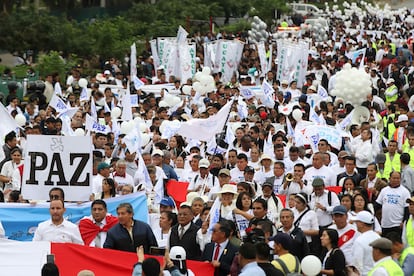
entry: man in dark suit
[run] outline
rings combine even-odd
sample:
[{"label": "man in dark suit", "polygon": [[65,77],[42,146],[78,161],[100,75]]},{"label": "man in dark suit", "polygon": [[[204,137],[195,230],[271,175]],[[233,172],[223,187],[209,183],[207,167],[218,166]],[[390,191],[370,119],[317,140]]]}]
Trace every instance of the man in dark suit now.
[{"label": "man in dark suit", "polygon": [[229,238],[231,229],[227,222],[224,219],[215,224],[212,230],[212,236],[211,238],[212,242],[207,244],[203,253],[202,260],[210,262],[215,268],[214,276],[225,276],[230,273],[230,269],[234,256],[238,252],[238,248],[233,245],[229,242]]},{"label": "man in dark suit", "polygon": [[202,251],[204,247],[204,242],[202,230],[195,224],[192,221],[194,217],[191,207],[184,205],[179,208],[178,214],[178,224],[172,227],[170,236],[169,241],[169,248],[172,248],[174,246],[181,246],[185,249],[188,259],[195,260],[200,260]]}]

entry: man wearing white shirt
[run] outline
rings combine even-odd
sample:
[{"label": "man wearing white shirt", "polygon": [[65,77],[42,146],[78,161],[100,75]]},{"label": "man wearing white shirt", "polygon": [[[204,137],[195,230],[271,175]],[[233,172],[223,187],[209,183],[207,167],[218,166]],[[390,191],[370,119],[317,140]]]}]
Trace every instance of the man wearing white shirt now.
[{"label": "man wearing white shirt", "polygon": [[118,185],[117,184],[117,189],[118,193],[120,193],[122,189],[122,187],[129,184],[130,185],[134,186],[134,181],[133,177],[126,172],[126,169],[127,165],[125,161],[126,160],[121,159],[116,162],[115,172],[112,175],[112,176],[114,180]]},{"label": "man wearing white shirt", "polygon": [[61,200],[51,200],[49,211],[52,218],[48,220],[39,224],[35,232],[34,236],[33,241],[45,241],[65,243],[69,243],[84,244],[79,231],[78,226],[64,219],[63,215],[66,210],[64,207],[64,202]]},{"label": "man wearing white shirt", "polygon": [[191,169],[189,170],[185,170],[183,174],[182,181],[191,183],[199,173],[199,161],[203,158],[199,155],[193,155],[191,158],[191,160],[189,162]]},{"label": "man wearing white shirt", "polygon": [[343,205],[339,205],[334,208],[332,213],[333,215],[333,219],[335,223],[328,228],[335,229],[338,233],[339,238],[338,243],[338,247],[343,251],[347,264],[352,264],[354,251],[352,250],[355,239],[358,237],[359,233],[358,233],[355,225],[348,223],[348,217],[347,213],[348,213],[347,209]]},{"label": "man wearing white shirt", "polygon": [[237,160],[236,167],[230,170],[231,177],[231,181],[235,182],[237,183],[245,180],[244,177],[244,170],[248,164],[248,159],[246,154],[242,153],[241,153],[237,155]]},{"label": "man wearing white shirt", "polygon": [[102,162],[98,164],[97,168],[98,174],[93,177],[92,188],[92,193],[94,194],[98,194],[102,192],[102,183],[103,179],[110,177],[110,165],[104,162]]},{"label": "man wearing white shirt", "polygon": [[284,159],[285,167],[285,171],[288,173],[293,173],[294,167],[297,164],[304,164],[305,166],[305,161],[301,158],[299,156],[299,148],[295,146],[291,146],[289,150],[289,157]]},{"label": "man wearing white shirt", "polygon": [[333,174],[331,169],[323,165],[323,160],[322,153],[318,152],[313,155],[312,162],[312,167],[311,167],[307,169],[304,178],[309,182],[307,183],[312,183],[314,179],[319,178],[323,179],[325,187],[326,186],[336,186],[336,175]]},{"label": "man wearing white shirt", "polygon": [[190,183],[188,187],[188,191],[193,191],[198,192],[201,196],[206,195],[208,195],[211,189],[216,185],[218,185],[219,181],[216,177],[209,172],[209,170],[210,162],[206,159],[201,159],[199,162],[199,174],[195,176],[195,177]]},{"label": "man wearing white shirt", "polygon": [[372,255],[372,247],[368,245],[374,241],[380,238],[379,234],[373,231],[374,219],[373,215],[368,211],[360,211],[357,215],[354,221],[355,221],[358,230],[361,234],[355,239],[352,250],[353,254],[353,261],[350,263],[355,266],[361,274],[362,276],[366,276],[371,268],[374,266],[374,261]]}]

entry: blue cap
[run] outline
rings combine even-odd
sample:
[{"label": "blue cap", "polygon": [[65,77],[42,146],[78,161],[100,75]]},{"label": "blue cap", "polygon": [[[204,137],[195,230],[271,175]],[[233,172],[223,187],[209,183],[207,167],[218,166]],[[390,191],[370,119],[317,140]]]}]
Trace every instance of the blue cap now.
[{"label": "blue cap", "polygon": [[165,197],[160,201],[160,205],[172,207],[176,206],[175,205],[175,204],[172,198],[170,197]]},{"label": "blue cap", "polygon": [[285,233],[279,233],[274,236],[269,238],[269,241],[274,241],[274,243],[282,245],[283,248],[289,250],[290,250],[292,242],[292,239],[290,235]]},{"label": "blue cap", "polygon": [[97,169],[98,172],[102,170],[103,169],[110,168],[110,165],[105,162],[102,162],[98,164]]},{"label": "blue cap", "polygon": [[332,212],[332,214],[339,214],[343,215],[347,214],[347,209],[344,207],[346,206],[340,205],[336,206],[335,206]]},{"label": "blue cap", "polygon": [[284,99],[288,99],[291,98],[291,92],[286,92],[284,96]]}]

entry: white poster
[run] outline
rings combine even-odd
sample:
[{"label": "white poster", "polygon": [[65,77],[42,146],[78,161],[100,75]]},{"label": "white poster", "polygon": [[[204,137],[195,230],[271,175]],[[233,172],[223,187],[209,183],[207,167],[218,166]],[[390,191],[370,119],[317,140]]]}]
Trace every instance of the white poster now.
[{"label": "white poster", "polygon": [[179,60],[179,76],[181,80],[182,83],[186,83],[188,79],[193,77],[195,73],[196,69],[196,60],[195,62],[196,54],[196,49],[195,44],[180,43],[178,47],[179,57],[178,62]]},{"label": "white poster", "polygon": [[221,72],[223,76],[223,81],[226,82],[230,81],[233,75],[236,71],[241,58],[243,48],[243,44],[238,41],[230,41],[220,40],[217,45],[216,57],[216,61],[215,63],[217,67],[214,68],[216,72]]},{"label": "white poster", "polygon": [[263,41],[257,44],[257,48],[260,61],[261,67],[261,71],[262,71],[260,76],[264,76],[267,72],[267,68],[268,66],[267,62],[266,55],[265,45]]},{"label": "white poster", "polygon": [[88,201],[92,190],[91,186],[92,180],[92,141],[90,136],[65,136],[43,135],[28,135],[27,142],[22,183],[22,193],[24,198],[36,200],[49,200],[48,194],[50,189],[54,187],[59,187],[63,189],[65,193],[65,200],[70,201]]}]

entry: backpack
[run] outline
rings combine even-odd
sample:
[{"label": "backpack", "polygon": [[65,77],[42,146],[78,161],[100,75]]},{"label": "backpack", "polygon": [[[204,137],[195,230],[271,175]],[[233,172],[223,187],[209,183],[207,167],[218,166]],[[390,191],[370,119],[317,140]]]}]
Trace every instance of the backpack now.
[{"label": "backpack", "polygon": [[[332,194],[331,193],[333,192],[329,191],[328,192],[328,205],[331,206],[332,202]],[[311,196],[310,194],[309,199],[309,203],[311,200],[312,194]]]},{"label": "backpack", "polygon": [[275,261],[279,263],[283,270],[284,275],[289,276],[301,276],[299,265],[300,262],[297,256],[295,256],[295,267],[294,272],[290,272],[286,265],[284,261],[280,259],[276,259]]}]

